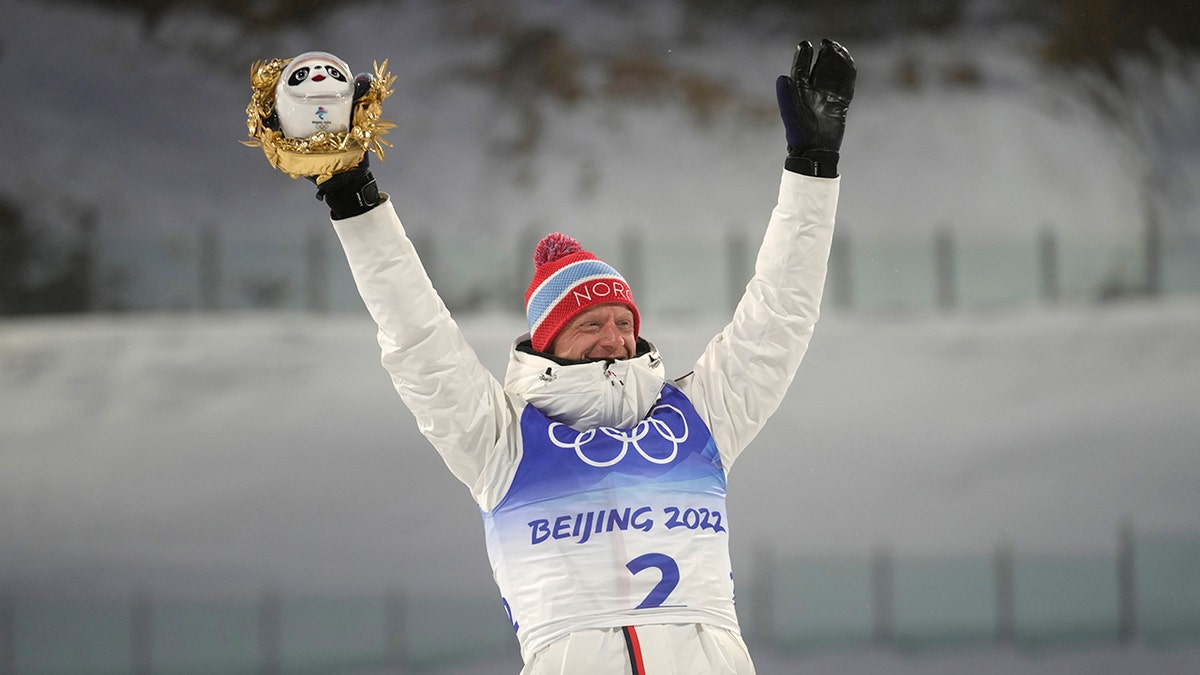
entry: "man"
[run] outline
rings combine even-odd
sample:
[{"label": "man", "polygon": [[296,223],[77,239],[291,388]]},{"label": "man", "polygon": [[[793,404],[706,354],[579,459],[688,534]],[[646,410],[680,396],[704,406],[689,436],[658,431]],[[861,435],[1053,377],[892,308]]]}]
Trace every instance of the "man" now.
[{"label": "man", "polygon": [[815,60],[811,43],[798,45],[790,75],[779,77],[776,89],[789,147],[780,188],[751,280],[733,318],[684,377],[667,379],[657,350],[642,337],[634,292],[617,271],[568,236],[554,233],[540,242],[525,303],[531,332],[514,343],[504,385],[485,370],[435,292],[386,194],[378,192],[365,164],[324,181],[321,188],[363,300],[378,325],[383,364],[422,431],[481,508],[494,575],[521,646],[525,674],[554,673],[684,675],[755,672],[734,611],[725,493],[727,471],[780,403],[805,352],[818,314],[839,191],[837,162],[856,73],[852,58],[842,46],[824,39]]}]

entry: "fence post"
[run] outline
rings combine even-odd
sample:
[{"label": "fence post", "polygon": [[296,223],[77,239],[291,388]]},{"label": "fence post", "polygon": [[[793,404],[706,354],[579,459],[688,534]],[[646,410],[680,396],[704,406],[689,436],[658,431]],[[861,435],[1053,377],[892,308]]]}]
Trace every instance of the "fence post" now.
[{"label": "fence post", "polygon": [[621,251],[619,269],[630,287],[637,290],[641,295],[637,297],[637,302],[645,308],[644,302],[648,284],[644,283],[644,241],[640,229],[635,226],[629,226],[622,231],[619,244]]},{"label": "fence post", "polygon": [[84,311],[95,312],[104,307],[104,300],[102,296],[101,269],[101,248],[99,244],[100,238],[98,228],[99,219],[94,207],[87,207],[80,218],[80,232],[82,240],[80,246],[81,254],[79,262],[84,268],[75,272],[82,277],[84,297]]},{"label": "fence post", "polygon": [[403,596],[397,592],[391,592],[385,600],[385,630],[387,643],[386,647],[387,663],[389,667],[401,673],[404,669],[406,656],[404,627],[405,607]]},{"label": "fence post", "polygon": [[1059,275],[1059,257],[1057,240],[1052,230],[1047,226],[1042,232],[1039,239],[1039,261],[1041,297],[1044,302],[1051,303],[1057,302],[1060,296]]},{"label": "fence post", "polygon": [[259,619],[260,647],[260,669],[261,675],[279,675],[282,671],[282,624],[281,601],[280,595],[275,591],[267,591],[262,596]]},{"label": "fence post", "polygon": [[210,224],[203,227],[200,237],[199,263],[200,304],[202,310],[215,310],[220,308],[221,266],[221,245],[220,236],[216,227]]},{"label": "fence post", "polygon": [[143,591],[135,594],[132,600],[131,609],[131,654],[132,670],[134,675],[151,675],[153,671],[152,652],[152,600],[149,593]]},{"label": "fence post", "polygon": [[876,549],[872,557],[871,574],[871,603],[873,619],[873,640],[877,646],[886,647],[894,646],[896,638],[895,623],[895,581],[893,557],[887,548],[881,547]]},{"label": "fence post", "polygon": [[757,641],[768,646],[774,646],[777,637],[774,628],[774,596],[773,579],[775,567],[772,548],[769,543],[763,542],[754,549],[754,574],[753,601],[754,633]]},{"label": "fence post", "polygon": [[847,310],[852,309],[854,290],[853,286],[852,249],[850,234],[841,228],[834,239],[830,254],[828,273],[831,283],[832,299],[834,306]]},{"label": "fence post", "polygon": [[1135,571],[1134,529],[1130,520],[1126,519],[1121,523],[1118,533],[1117,561],[1118,587],[1118,639],[1123,644],[1131,642],[1136,636],[1137,629]]},{"label": "fence post", "polygon": [[1002,645],[1014,644],[1016,637],[1015,587],[1014,563],[1011,545],[1002,542],[996,549],[994,560],[994,571],[996,598],[996,642]]},{"label": "fence post", "polygon": [[17,671],[16,656],[16,602],[11,594],[4,592],[0,592],[0,675],[16,675]]},{"label": "fence post", "polygon": [[325,247],[324,236],[325,231],[323,227],[315,227],[310,229],[306,241],[306,272],[308,310],[315,312],[325,312],[329,310],[328,287],[328,260]]},{"label": "fence post", "polygon": [[1153,197],[1146,196],[1145,256],[1145,294],[1154,297],[1161,295],[1162,287],[1162,258],[1163,246],[1162,228],[1158,216],[1158,211],[1153,202]]},{"label": "fence post", "polygon": [[522,299],[535,273],[534,258],[538,244],[546,234],[542,232],[542,227],[536,223],[531,223],[522,229],[520,235],[516,237],[516,264],[513,269],[513,277],[511,291],[505,297],[499,298],[501,307],[507,308],[521,306],[513,302],[514,299]]},{"label": "fence post", "polygon": [[955,281],[954,238],[949,228],[944,227],[938,230],[934,240],[935,270],[935,290],[938,307],[945,310],[953,309],[957,302]]}]

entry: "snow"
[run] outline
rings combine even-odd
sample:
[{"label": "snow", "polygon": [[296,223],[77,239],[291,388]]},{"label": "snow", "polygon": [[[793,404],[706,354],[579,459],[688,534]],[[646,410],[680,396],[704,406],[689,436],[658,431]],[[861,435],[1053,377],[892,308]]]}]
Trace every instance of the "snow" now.
[{"label": "snow", "polygon": [[[0,409],[7,411],[0,431],[3,528],[5,582],[35,592],[219,591],[269,586],[343,593],[407,590],[490,592],[475,506],[416,429],[379,364],[372,323],[363,316],[200,314],[181,316],[9,320],[0,329]],[[1200,421],[1192,414],[1200,389],[1200,305],[1178,302],[891,320],[835,315],[823,318],[806,361],[782,408],[731,474],[731,508],[738,525],[736,547],[744,556],[756,543],[769,542],[781,554],[853,554],[887,543],[899,554],[985,553],[1003,539],[1019,550],[1070,553],[1111,551],[1118,523],[1129,518],[1140,532],[1193,530],[1197,525]],[[653,325],[650,332],[674,373],[682,374],[723,320],[717,317]],[[520,317],[484,313],[459,320],[491,371],[502,374],[508,341],[522,330]],[[419,578],[396,572],[423,569]]]},{"label": "snow", "polygon": [[[503,55],[502,31],[473,35],[469,19],[427,3],[332,13],[318,28],[257,35],[190,14],[169,15],[148,35],[131,18],[66,4],[14,0],[0,4],[0,72],[12,93],[0,186],[32,208],[42,231],[63,233],[82,211],[95,206],[105,235],[187,243],[206,226],[237,237],[293,244],[324,220],[307,184],[270,171],[258,150],[241,147],[250,62],[317,48],[337,52],[359,70],[386,57],[400,80],[384,111],[399,124],[386,160],[373,165],[415,233],[503,242],[543,226],[606,240],[627,224],[654,225],[661,240],[761,228],[778,179],[782,136],[772,115],[772,80],[790,60],[790,44],[733,32],[714,46],[685,36],[677,10],[637,9],[636,31],[619,12],[595,10],[594,21],[565,20],[585,4],[513,2],[513,16],[553,23],[586,47],[580,80],[595,90],[605,78],[597,57],[640,50],[681,72],[706,74],[729,90],[730,102],[705,123],[676,103],[513,101],[478,83]],[[0,586],[34,597],[122,597],[138,590],[164,596],[240,597],[270,588],[299,593],[494,596],[477,510],[417,431],[379,364],[372,323],[357,310],[336,314],[142,314],[0,321]],[[1018,553],[1109,553],[1121,521],[1141,532],[1196,532],[1199,515],[1200,298],[1183,295],[1157,301],[936,313],[826,312],[789,398],[731,475],[734,563],[741,583],[753,584],[752,550],[767,543],[780,555],[864,555],[882,545],[899,555],[988,554],[1005,541]],[[1190,61],[1163,79],[1163,112],[1132,111],[1126,128],[1089,110],[1078,92],[1032,64],[1036,40],[1017,32],[851,46],[862,73],[845,145],[839,227],[857,240],[915,241],[947,225],[964,240],[1026,240],[1048,227],[1066,238],[1097,241],[1097,276],[1140,239],[1146,210],[1145,173],[1167,182],[1159,209],[1169,234],[1197,232],[1196,66]],[[883,650],[791,657],[756,649],[760,672],[921,673],[1099,673],[1200,671],[1200,652],[1135,645],[1039,655],[993,648],[915,656]],[[659,344],[670,370],[680,374],[727,318],[716,313],[647,320],[645,333]],[[502,373],[508,341],[524,329],[517,315],[488,311],[458,318],[492,372]],[[531,108],[544,124],[538,153],[517,159],[491,153]],[[938,73],[966,60],[980,70],[983,87],[950,87]],[[892,83],[898,58],[915,58],[923,85],[910,91]],[[517,672],[516,660],[455,669],[456,674]]]},{"label": "snow", "polygon": [[[477,510],[418,432],[377,361],[373,325],[363,316],[284,314],[180,315],[9,320],[0,326],[0,514],[0,585],[34,597],[123,597],[140,590],[164,597],[255,597],[264,587],[295,594],[362,595],[393,593],[454,597],[490,597],[493,593]],[[784,406],[730,474],[734,561],[740,583],[754,586],[752,552],[765,543],[781,555],[865,555],[885,544],[898,556],[985,555],[1005,541],[1019,554],[1103,554],[1114,550],[1117,525],[1127,520],[1141,533],[1195,532],[1199,510],[1196,400],[1200,400],[1200,305],[1194,300],[895,319],[827,313]],[[1200,659],[1192,650],[1134,647],[1064,656],[985,650],[977,653],[804,655],[797,663],[826,672],[947,672],[982,661],[993,672],[1096,672],[1089,663],[1139,663],[1138,672],[1174,672],[1169,664]],[[715,315],[687,321],[655,323],[651,333],[672,372],[682,373],[725,318]],[[520,318],[502,313],[462,316],[461,326],[494,373],[502,372],[508,340],[522,329]],[[786,672],[781,657],[761,672]]]}]

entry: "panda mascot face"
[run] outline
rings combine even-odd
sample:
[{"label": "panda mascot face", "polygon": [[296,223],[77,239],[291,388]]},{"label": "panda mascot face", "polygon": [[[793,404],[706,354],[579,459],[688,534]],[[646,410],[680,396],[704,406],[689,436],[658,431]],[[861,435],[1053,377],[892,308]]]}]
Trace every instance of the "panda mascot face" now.
[{"label": "panda mascot face", "polygon": [[307,137],[322,131],[339,132],[349,131],[354,89],[349,66],[339,58],[326,52],[307,52],[292,59],[280,75],[275,94],[275,104],[283,135],[290,137]]}]

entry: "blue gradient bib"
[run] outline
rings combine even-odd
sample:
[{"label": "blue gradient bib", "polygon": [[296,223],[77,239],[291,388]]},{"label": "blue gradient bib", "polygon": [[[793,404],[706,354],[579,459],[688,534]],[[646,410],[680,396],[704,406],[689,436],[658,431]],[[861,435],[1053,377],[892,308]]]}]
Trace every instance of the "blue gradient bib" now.
[{"label": "blue gradient bib", "polygon": [[484,513],[489,558],[523,650],[531,653],[573,630],[650,623],[708,623],[736,629],[725,507],[725,475],[715,443],[688,398],[667,384],[649,415],[633,428],[574,429],[550,419],[529,405],[520,420],[524,454],[507,494],[491,512]]}]

